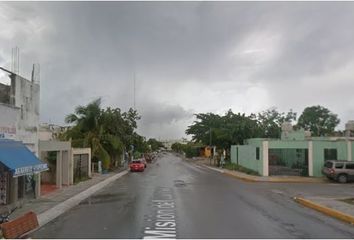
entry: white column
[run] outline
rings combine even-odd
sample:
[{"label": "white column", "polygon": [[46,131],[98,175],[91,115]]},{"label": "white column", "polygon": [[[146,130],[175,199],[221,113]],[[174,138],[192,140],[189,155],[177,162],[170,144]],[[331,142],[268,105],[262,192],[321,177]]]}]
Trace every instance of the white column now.
[{"label": "white column", "polygon": [[313,175],[313,143],[312,141],[308,141],[308,175],[312,177]]},{"label": "white column", "polygon": [[72,147],[69,154],[70,159],[69,160],[69,184],[72,185],[74,184],[74,150]]},{"label": "white column", "polygon": [[70,175],[69,161],[70,159],[70,152],[68,151],[63,151],[62,154],[62,183],[67,186],[68,185],[70,184],[70,179],[69,181]]},{"label": "white column", "polygon": [[35,191],[36,195],[35,193],[36,198],[39,198],[41,194],[41,173],[37,173],[39,174],[36,174],[36,186]]},{"label": "white column", "polygon": [[[91,164],[91,148],[88,155],[88,177],[91,178],[92,177]],[[123,155],[123,160],[124,158],[124,153]]]},{"label": "white column", "polygon": [[56,166],[56,185],[58,188],[62,188],[62,151],[58,151],[57,153]]},{"label": "white column", "polygon": [[9,202],[10,204],[15,203],[18,201],[18,177],[12,177],[12,175],[10,175],[10,185],[9,183],[10,188],[9,195],[10,195]]},{"label": "white column", "polygon": [[347,156],[348,160],[347,158],[348,161],[352,161],[352,150],[351,143],[352,143],[349,139],[347,142]]},{"label": "white column", "polygon": [[268,141],[264,141],[262,142],[263,154],[263,176],[269,176],[269,160],[268,156],[269,150],[268,152],[269,148],[269,143]]}]

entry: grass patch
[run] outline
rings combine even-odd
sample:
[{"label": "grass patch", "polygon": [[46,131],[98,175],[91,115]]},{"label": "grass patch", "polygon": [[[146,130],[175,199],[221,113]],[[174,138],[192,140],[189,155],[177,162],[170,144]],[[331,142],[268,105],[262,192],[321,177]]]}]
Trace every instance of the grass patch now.
[{"label": "grass patch", "polygon": [[83,182],[87,180],[92,179],[87,176],[84,177],[79,178],[75,178],[74,181],[74,185],[79,184],[77,183]]},{"label": "grass patch", "polygon": [[258,172],[251,169],[246,168],[240,165],[238,165],[234,163],[226,163],[224,166],[224,168],[230,170],[234,170],[242,172],[247,174],[256,176],[260,176]]}]

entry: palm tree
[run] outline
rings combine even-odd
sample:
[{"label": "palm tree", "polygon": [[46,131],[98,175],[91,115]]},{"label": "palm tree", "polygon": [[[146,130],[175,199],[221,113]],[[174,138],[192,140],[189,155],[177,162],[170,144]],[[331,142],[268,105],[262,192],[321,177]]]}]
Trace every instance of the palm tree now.
[{"label": "palm tree", "polygon": [[[75,113],[67,115],[65,119],[65,123],[72,123],[76,124],[66,133],[66,138],[72,139],[72,145],[75,147],[90,147],[92,152],[92,157],[94,161],[102,160],[103,166],[104,169],[108,169],[110,164],[110,156],[107,149],[105,149],[103,142],[106,141],[110,141],[111,139],[103,136],[103,126],[99,125],[99,121],[101,114],[101,99],[99,98],[84,106],[79,106],[75,108]],[[116,145],[113,142],[112,145]]]},{"label": "palm tree", "polygon": [[108,169],[112,161],[120,158],[124,148],[134,144],[136,149],[143,150],[146,144],[145,139],[134,131],[137,127],[137,122],[135,122],[141,118],[135,110],[131,109],[127,112],[123,112],[118,108],[112,109],[108,107],[107,109],[101,109],[101,99],[99,98],[84,106],[79,106],[75,108],[75,113],[67,115],[65,119],[66,123],[70,123],[74,125],[62,135],[62,140],[71,140],[73,147],[91,147],[93,160],[94,161],[102,160],[103,164],[103,168]]}]

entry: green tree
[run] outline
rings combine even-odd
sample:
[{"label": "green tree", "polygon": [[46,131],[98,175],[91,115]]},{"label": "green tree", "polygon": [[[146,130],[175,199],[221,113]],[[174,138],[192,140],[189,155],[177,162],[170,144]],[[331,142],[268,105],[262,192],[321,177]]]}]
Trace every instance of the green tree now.
[{"label": "green tree", "polygon": [[[198,113],[200,114],[195,114],[196,119],[197,119],[192,125],[188,126],[187,130],[185,131],[187,135],[192,135],[192,140],[196,142],[200,142],[207,145],[210,144],[210,139],[214,139],[215,141],[215,136],[213,136],[215,133],[215,129],[217,129],[221,127],[223,122],[221,116],[211,113]],[[214,142],[211,143],[214,144]]]},{"label": "green tree", "polygon": [[61,139],[70,140],[71,138],[73,147],[90,147],[92,151],[92,156],[94,161],[102,160],[104,169],[109,169],[113,163],[116,163],[125,149],[130,149],[130,145],[134,145],[137,150],[144,151],[148,148],[144,137],[139,135],[134,131],[137,127],[137,122],[140,118],[136,110],[130,109],[126,112],[122,112],[119,108],[111,108],[101,109],[101,99],[99,98],[84,106],[77,106],[74,113],[68,115],[65,119],[67,123],[75,124],[71,128],[64,133],[60,135]]},{"label": "green tree", "polygon": [[201,144],[190,142],[186,143],[188,144],[174,143],[171,146],[172,150],[178,153],[185,153],[186,157],[191,158],[191,157],[195,157],[199,156],[199,151],[202,146]]},{"label": "green tree", "polygon": [[206,145],[210,144],[222,148],[229,148],[233,144],[243,144],[245,139],[249,138],[256,137],[259,131],[256,119],[255,119],[254,115],[247,116],[244,114],[239,113],[235,114],[230,109],[224,116],[220,116],[212,113],[205,114],[201,113],[195,115],[197,119],[194,123],[187,127],[186,134],[192,135],[192,141]]},{"label": "green tree", "polygon": [[147,143],[151,148],[152,152],[153,151],[159,150],[158,149],[163,147],[163,146],[162,142],[159,141],[153,138],[150,138],[147,142]]},{"label": "green tree", "polygon": [[176,152],[179,153],[183,151],[183,147],[181,143],[176,143],[178,142],[174,143],[171,145],[171,149]]},{"label": "green tree", "polygon": [[291,110],[287,113],[282,113],[278,112],[276,108],[271,108],[262,112],[257,115],[258,124],[260,132],[260,137],[269,138],[280,138],[281,132],[281,127],[282,123],[295,121],[296,119],[297,114],[295,113]]},{"label": "green tree", "polygon": [[75,113],[67,115],[65,119],[66,123],[72,123],[76,125],[66,132],[66,137],[72,140],[72,145],[75,147],[90,147],[92,152],[92,156],[94,160],[102,160],[104,169],[108,169],[110,162],[110,156],[107,150],[104,146],[103,139],[103,129],[99,122],[101,114],[101,100],[100,98],[93,101],[85,106],[79,106],[75,108]]},{"label": "green tree", "polygon": [[336,126],[341,122],[337,115],[333,113],[328,109],[319,105],[305,108],[298,120],[297,126],[311,131],[313,136],[327,136],[333,134]]}]

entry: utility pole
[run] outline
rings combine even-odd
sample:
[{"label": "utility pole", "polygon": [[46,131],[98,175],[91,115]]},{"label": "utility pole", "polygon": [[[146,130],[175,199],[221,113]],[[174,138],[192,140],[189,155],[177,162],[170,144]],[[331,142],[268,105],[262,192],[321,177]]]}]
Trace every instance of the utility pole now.
[{"label": "utility pole", "polygon": [[133,73],[133,92],[134,90],[133,95],[134,100],[133,105],[133,109],[136,110],[136,83],[135,74],[135,70]]},{"label": "utility pole", "polygon": [[211,128],[210,126],[209,131],[210,135],[209,133],[210,136],[209,137],[209,145],[211,148],[212,141]]},{"label": "utility pole", "polygon": [[[211,127],[209,127],[209,146],[211,149],[212,140]],[[210,164],[211,166],[211,161],[212,157],[210,154]]]}]

